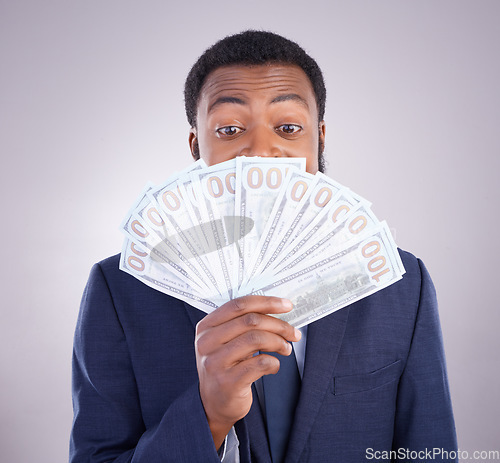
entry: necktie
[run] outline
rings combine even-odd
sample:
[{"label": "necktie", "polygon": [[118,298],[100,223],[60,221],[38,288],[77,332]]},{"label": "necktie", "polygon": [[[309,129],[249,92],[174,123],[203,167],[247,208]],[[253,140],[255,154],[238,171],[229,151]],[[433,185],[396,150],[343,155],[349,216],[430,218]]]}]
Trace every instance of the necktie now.
[{"label": "necktie", "polygon": [[280,360],[280,369],[278,373],[274,375],[267,375],[263,377],[263,386],[265,399],[266,417],[268,433],[272,459],[273,463],[283,463],[288,443],[290,432],[299,395],[301,382],[294,352],[292,347],[292,353],[288,356],[284,356],[274,353],[269,353]]}]

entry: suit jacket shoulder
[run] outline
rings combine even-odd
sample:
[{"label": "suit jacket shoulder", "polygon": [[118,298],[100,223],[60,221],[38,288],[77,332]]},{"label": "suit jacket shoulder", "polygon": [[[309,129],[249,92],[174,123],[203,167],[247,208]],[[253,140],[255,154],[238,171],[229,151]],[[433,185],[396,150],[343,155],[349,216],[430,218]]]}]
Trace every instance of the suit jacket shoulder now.
[{"label": "suit jacket shoulder", "polygon": [[114,256],[93,266],[83,297],[75,334],[73,360],[73,400],[75,413],[70,444],[70,462],[174,462],[193,461],[220,462],[210,432],[199,393],[194,351],[194,325],[204,314],[178,300],[150,288],[119,269],[119,256]]}]

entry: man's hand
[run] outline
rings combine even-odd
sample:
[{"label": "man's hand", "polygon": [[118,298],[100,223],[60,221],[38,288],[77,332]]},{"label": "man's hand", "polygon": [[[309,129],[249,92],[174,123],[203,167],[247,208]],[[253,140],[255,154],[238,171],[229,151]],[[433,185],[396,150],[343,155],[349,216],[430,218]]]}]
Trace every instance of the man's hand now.
[{"label": "man's hand", "polygon": [[249,412],[252,402],[251,384],[263,375],[274,374],[279,370],[279,360],[266,354],[253,355],[258,352],[276,352],[283,355],[290,355],[291,347],[288,341],[296,342],[300,339],[301,333],[289,324],[266,314],[277,314],[289,312],[292,308],[291,301],[274,297],[258,296],[245,296],[226,303],[200,321],[197,326],[195,343],[197,367],[200,383],[200,393],[216,449],[221,446],[225,437],[235,422],[242,418]]}]

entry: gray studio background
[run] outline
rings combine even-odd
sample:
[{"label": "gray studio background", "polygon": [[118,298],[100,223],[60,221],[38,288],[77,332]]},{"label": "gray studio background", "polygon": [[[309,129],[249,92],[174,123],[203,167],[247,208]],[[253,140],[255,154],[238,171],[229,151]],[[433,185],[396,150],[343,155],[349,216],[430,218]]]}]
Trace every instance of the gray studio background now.
[{"label": "gray studio background", "polygon": [[500,128],[499,2],[482,0],[392,1],[193,1],[189,2],[101,0],[72,1],[0,0],[0,83],[1,205],[0,462],[52,463],[66,461],[72,416],[70,387],[72,339],[81,295],[92,263],[120,251],[122,239],[117,226],[147,180],[158,182],[190,163],[182,93],[184,78],[197,57],[218,38],[248,28],[270,29],[297,41],[315,57],[324,71],[328,92],[326,117],[328,174],[372,201],[377,216],[388,221],[399,245],[422,258],[433,276],[438,293],[460,449],[470,451],[499,449],[500,319],[496,294],[500,289],[498,227]]}]

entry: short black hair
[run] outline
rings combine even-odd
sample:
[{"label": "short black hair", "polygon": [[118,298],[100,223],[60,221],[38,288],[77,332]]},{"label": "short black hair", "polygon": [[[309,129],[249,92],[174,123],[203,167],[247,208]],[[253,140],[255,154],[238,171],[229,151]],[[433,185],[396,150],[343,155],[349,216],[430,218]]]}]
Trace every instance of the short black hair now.
[{"label": "short black hair", "polygon": [[186,116],[191,127],[196,127],[197,123],[196,118],[197,108],[202,87],[208,75],[213,71],[221,67],[231,65],[261,65],[271,63],[281,63],[297,65],[305,72],[311,82],[315,95],[318,108],[318,121],[322,121],[324,117],[326,98],[326,90],[322,73],[316,61],[312,58],[296,43],[277,34],[265,31],[249,30],[237,34],[225,37],[206,50],[192,67],[186,79],[184,91]]}]

